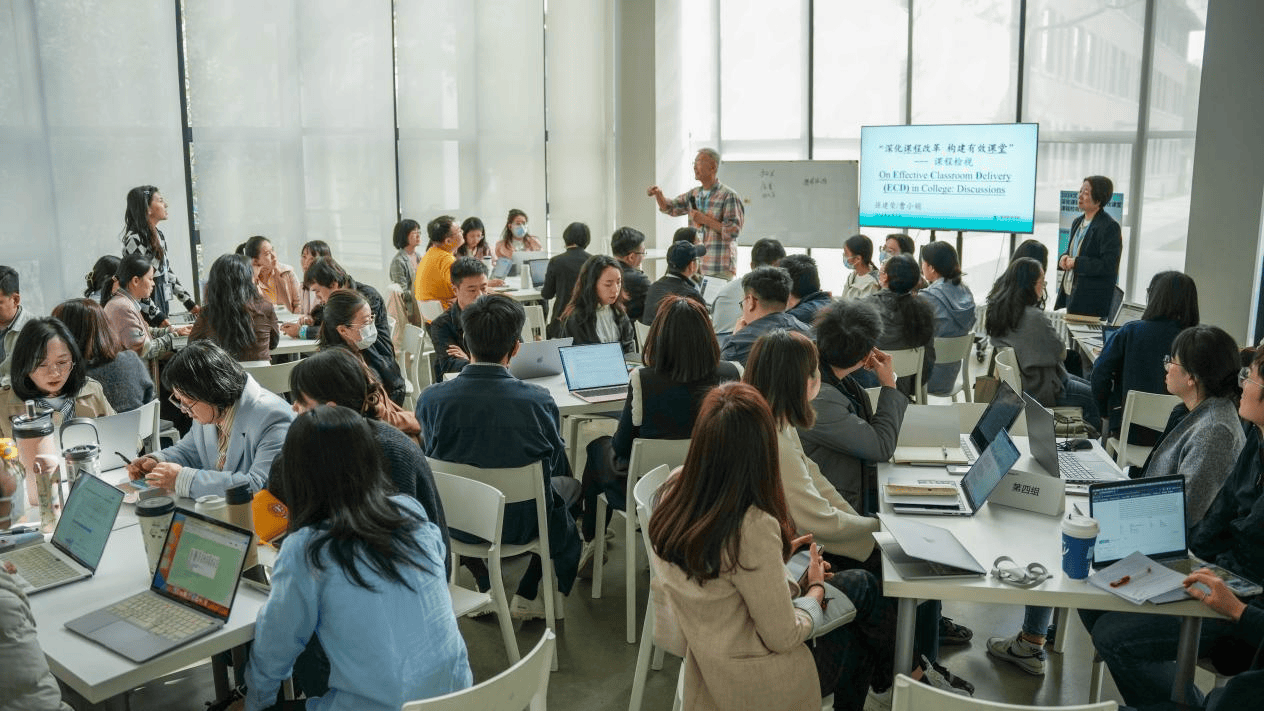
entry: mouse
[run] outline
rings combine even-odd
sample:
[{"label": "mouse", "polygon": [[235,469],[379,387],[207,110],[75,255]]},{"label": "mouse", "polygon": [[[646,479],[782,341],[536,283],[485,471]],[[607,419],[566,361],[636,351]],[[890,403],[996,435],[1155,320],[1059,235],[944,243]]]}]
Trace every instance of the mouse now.
[{"label": "mouse", "polygon": [[1068,450],[1077,451],[1087,450],[1092,448],[1092,443],[1090,440],[1082,438],[1076,438],[1067,441],[1066,445]]},{"label": "mouse", "polygon": [[1196,582],[1189,586],[1192,589],[1196,589],[1202,592],[1202,596],[1197,599],[1203,599],[1201,598],[1211,594],[1211,588],[1203,582]]}]

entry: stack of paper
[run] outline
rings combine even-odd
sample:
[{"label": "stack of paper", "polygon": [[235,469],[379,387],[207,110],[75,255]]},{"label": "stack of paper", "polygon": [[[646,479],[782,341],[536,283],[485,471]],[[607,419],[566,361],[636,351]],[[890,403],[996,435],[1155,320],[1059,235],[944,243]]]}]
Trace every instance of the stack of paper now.
[{"label": "stack of paper", "polygon": [[1091,575],[1087,580],[1093,585],[1138,605],[1148,602],[1159,604],[1177,601],[1188,597],[1183,584],[1184,575],[1168,568],[1139,552],[1136,552]]}]

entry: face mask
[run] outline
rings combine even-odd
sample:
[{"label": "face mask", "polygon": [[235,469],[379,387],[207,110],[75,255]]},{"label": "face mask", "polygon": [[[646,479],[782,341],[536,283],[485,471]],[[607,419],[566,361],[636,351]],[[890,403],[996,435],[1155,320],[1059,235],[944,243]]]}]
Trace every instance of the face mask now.
[{"label": "face mask", "polygon": [[367,349],[375,343],[377,338],[377,333],[375,324],[370,322],[365,324],[360,330],[359,334],[361,339],[356,342],[356,347],[361,350]]},{"label": "face mask", "polygon": [[515,237],[520,239],[524,237],[527,233],[526,224],[520,225],[514,225],[512,228],[512,233]]},{"label": "face mask", "polygon": [[853,270],[856,268],[852,261],[857,258],[853,256],[853,257],[849,258],[845,258],[844,264],[848,270]]},{"label": "face mask", "polygon": [[885,264],[891,255],[884,250],[880,252],[880,264]]}]

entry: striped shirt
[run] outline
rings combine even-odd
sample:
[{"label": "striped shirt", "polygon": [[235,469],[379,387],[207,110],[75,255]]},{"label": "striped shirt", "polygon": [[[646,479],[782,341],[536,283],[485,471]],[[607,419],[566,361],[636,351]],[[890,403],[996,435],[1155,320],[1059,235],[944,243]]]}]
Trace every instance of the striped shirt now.
[{"label": "striped shirt", "polygon": [[732,279],[736,275],[737,255],[737,241],[744,222],[744,210],[741,199],[733,190],[717,182],[712,189],[708,190],[698,186],[669,201],[663,212],[673,216],[688,215],[691,198],[699,211],[723,223],[723,231],[700,226],[697,229],[701,243],[707,247],[707,254],[701,258],[702,274]]}]

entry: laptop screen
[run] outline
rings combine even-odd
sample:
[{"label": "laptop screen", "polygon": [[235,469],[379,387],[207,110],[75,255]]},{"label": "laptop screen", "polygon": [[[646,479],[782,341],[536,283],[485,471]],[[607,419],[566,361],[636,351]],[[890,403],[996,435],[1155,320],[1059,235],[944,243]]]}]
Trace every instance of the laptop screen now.
[{"label": "laptop screen", "polygon": [[1142,305],[1125,301],[1121,306],[1111,324],[1115,326],[1121,326],[1133,321],[1141,319],[1146,307]]},{"label": "laptop screen", "polygon": [[971,441],[978,452],[982,452],[991,442],[1000,430],[1007,429],[1013,425],[1023,408],[1022,398],[1007,383],[1001,382],[992,401],[990,402],[970,435]]},{"label": "laptop screen", "polygon": [[83,475],[75,483],[52,538],[54,545],[71,556],[82,565],[94,571],[99,564],[110,535],[124,496],[122,491],[93,476]]},{"label": "laptop screen", "polygon": [[160,560],[151,585],[153,591],[223,619],[228,616],[248,547],[252,542],[251,534],[211,519],[177,508],[173,516]]},{"label": "laptop screen", "polygon": [[1028,443],[1032,456],[1044,471],[1054,477],[1060,477],[1059,460],[1055,437],[1053,413],[1044,407],[1028,394],[1024,393],[1023,397],[1026,403],[1025,411],[1027,419]]},{"label": "laptop screen", "polygon": [[1138,551],[1148,556],[1161,558],[1186,554],[1186,538],[1184,479],[1182,475],[1093,484],[1090,488],[1090,515],[1098,521],[1100,528],[1094,551],[1094,568],[1107,565]]},{"label": "laptop screen", "polygon": [[628,384],[629,377],[621,345],[616,342],[565,347],[559,349],[559,351],[568,388],[571,391]]},{"label": "laptop screen", "polygon": [[1019,459],[1019,452],[1006,430],[999,430],[989,446],[981,454],[961,481],[962,489],[971,508],[977,511],[999,483]]},{"label": "laptop screen", "polygon": [[530,274],[534,288],[541,288],[544,284],[549,261],[546,259],[540,259],[527,262],[530,272]]},{"label": "laptop screen", "polygon": [[496,279],[502,279],[509,274],[510,271],[513,266],[513,260],[511,259],[502,257],[498,259],[491,273],[491,278]]}]

